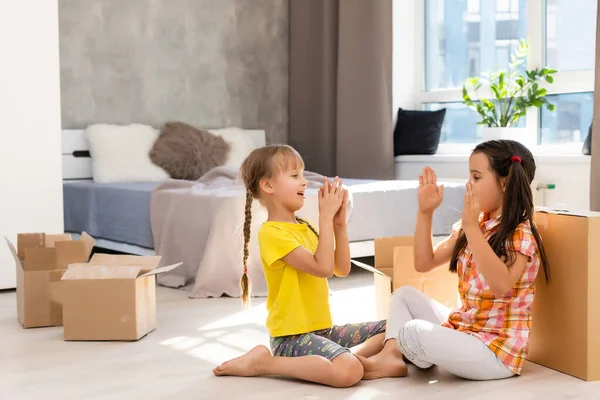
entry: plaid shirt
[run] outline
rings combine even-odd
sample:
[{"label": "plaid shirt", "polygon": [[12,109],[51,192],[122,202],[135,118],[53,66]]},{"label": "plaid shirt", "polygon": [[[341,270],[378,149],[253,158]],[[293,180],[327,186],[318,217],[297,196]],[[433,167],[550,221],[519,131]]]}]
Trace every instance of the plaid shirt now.
[{"label": "plaid shirt", "polygon": [[[457,268],[459,279],[458,288],[462,306],[451,313],[447,321],[443,322],[443,326],[470,334],[482,340],[510,370],[519,375],[527,355],[531,322],[531,306],[535,293],[534,283],[540,267],[540,261],[535,239],[531,231],[530,224],[526,222],[518,226],[512,238],[514,249],[528,257],[528,262],[521,276],[507,295],[500,298],[495,297],[479,271],[468,246],[458,259]],[[480,216],[480,228],[488,241],[500,223],[500,217],[489,220],[489,214]],[[460,225],[455,225],[453,235],[457,236],[460,231]]]}]

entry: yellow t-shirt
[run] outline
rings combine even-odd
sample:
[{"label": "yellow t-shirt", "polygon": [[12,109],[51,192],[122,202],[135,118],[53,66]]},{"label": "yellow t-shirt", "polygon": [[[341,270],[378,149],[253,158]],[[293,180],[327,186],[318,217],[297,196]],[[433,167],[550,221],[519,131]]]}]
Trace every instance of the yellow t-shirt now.
[{"label": "yellow t-shirt", "polygon": [[311,253],[315,253],[318,243],[318,237],[303,223],[272,222],[268,221],[261,226],[258,235],[261,256],[268,288],[267,306],[268,314],[266,325],[272,337],[286,336],[309,332],[332,327],[332,321],[329,300],[329,291],[327,279],[314,276],[296,269],[292,266],[285,263],[282,258],[301,245]]}]

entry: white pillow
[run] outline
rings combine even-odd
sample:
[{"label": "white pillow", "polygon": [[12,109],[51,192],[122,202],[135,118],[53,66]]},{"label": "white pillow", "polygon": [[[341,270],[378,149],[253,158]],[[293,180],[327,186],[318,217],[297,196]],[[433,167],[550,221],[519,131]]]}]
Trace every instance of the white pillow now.
[{"label": "white pillow", "polygon": [[239,168],[249,153],[257,147],[252,138],[242,129],[234,127],[226,128],[214,130],[209,130],[209,132],[224,139],[231,147],[228,158],[224,166]]},{"label": "white pillow", "polygon": [[123,182],[163,181],[169,178],[168,174],[161,168],[153,164],[149,157],[149,153],[160,132],[149,126],[140,124],[132,124],[125,126],[102,124],[96,124],[86,128],[86,137],[88,141],[92,163],[93,180],[100,183]]}]

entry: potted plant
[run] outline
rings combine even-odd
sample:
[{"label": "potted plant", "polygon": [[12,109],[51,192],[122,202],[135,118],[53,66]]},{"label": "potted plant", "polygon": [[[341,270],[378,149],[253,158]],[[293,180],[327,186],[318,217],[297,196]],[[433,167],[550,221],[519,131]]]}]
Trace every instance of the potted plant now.
[{"label": "potted plant", "polygon": [[[515,127],[521,118],[525,116],[528,108],[546,106],[549,111],[555,110],[555,105],[549,103],[545,97],[547,91],[539,85],[540,81],[544,80],[551,85],[556,70],[546,68],[527,70],[521,67],[526,60],[528,45],[526,41],[522,41],[516,52],[512,55],[508,70],[498,70],[491,73],[482,74],[483,78],[471,77],[467,79],[462,89],[463,103],[480,115],[482,120],[477,123],[484,126],[482,131],[483,141],[499,139],[511,139],[526,143],[534,135],[527,135],[527,129]],[[480,89],[484,90],[484,95],[480,96]]]}]

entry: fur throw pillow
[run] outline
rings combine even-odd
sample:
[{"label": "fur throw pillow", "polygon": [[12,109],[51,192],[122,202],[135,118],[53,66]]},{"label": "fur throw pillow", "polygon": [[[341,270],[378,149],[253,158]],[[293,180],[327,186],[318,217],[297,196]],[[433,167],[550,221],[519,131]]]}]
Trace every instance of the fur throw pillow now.
[{"label": "fur throw pillow", "polygon": [[165,170],[173,179],[194,180],[198,179],[212,168],[223,165],[226,161],[230,150],[230,145],[222,138],[184,123],[180,122],[167,122],[164,126],[161,134],[154,144],[149,154],[151,161]]}]

